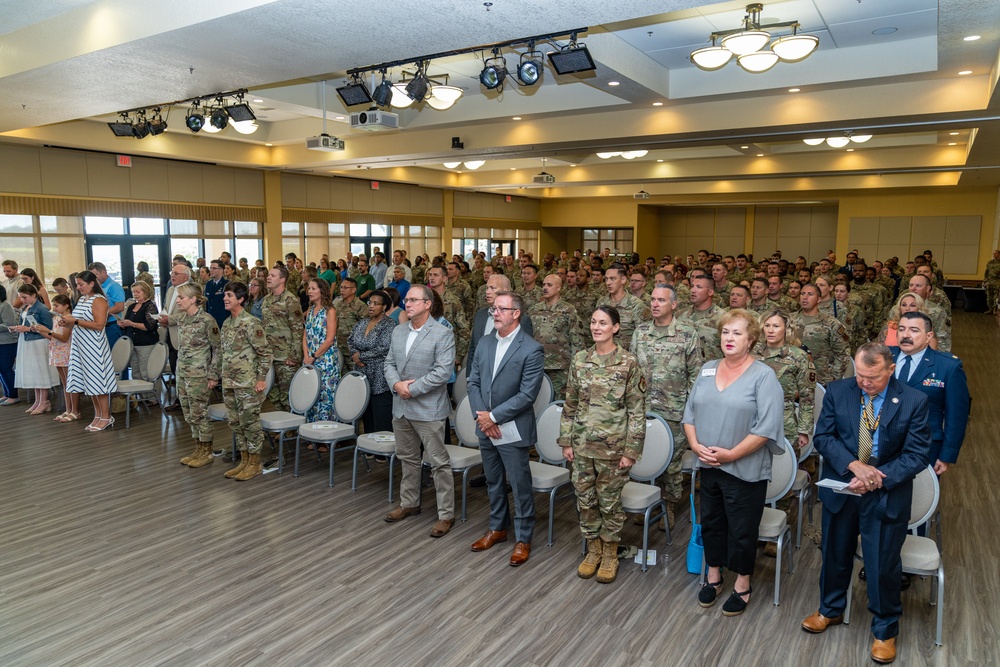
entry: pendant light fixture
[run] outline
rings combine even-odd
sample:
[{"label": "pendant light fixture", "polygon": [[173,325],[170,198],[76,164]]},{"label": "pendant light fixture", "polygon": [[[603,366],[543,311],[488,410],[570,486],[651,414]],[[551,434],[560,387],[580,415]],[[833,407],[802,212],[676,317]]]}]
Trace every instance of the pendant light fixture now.
[{"label": "pendant light fixture", "polygon": [[[740,28],[715,32],[710,35],[711,46],[698,49],[689,54],[692,62],[701,69],[708,71],[721,70],[735,55],[738,65],[747,72],[758,73],[767,71],[780,61],[787,62],[798,62],[805,59],[818,48],[819,40],[815,35],[799,35],[800,22],[795,21],[761,24],[760,15],[763,9],[762,3],[753,3],[746,6],[746,15]],[[768,29],[791,28],[792,34],[773,39]]]}]

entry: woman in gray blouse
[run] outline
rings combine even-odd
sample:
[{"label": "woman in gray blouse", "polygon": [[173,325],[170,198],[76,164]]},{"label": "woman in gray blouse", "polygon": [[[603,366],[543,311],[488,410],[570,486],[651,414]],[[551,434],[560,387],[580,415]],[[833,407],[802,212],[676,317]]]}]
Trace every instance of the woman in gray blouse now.
[{"label": "woman in gray blouse", "polygon": [[699,594],[699,603],[704,607],[712,607],[723,587],[721,568],[725,567],[737,575],[734,590],[723,606],[723,615],[734,616],[742,613],[750,599],[750,578],[754,568],[759,524],[763,513],[773,454],[783,454],[783,391],[774,373],[765,363],[755,360],[751,352],[762,331],[754,314],[740,308],[726,312],[719,323],[723,359],[708,362],[702,368],[689,395],[683,419],[684,428],[691,450],[698,456],[701,473],[701,507],[707,578]]}]

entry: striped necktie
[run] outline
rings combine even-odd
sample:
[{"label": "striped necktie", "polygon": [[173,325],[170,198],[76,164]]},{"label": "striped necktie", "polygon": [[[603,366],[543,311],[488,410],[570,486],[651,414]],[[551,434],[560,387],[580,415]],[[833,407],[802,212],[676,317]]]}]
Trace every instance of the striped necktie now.
[{"label": "striped necktie", "polygon": [[871,425],[874,421],[874,416],[873,401],[872,397],[868,397],[863,410],[859,425],[858,446],[858,460],[863,463],[867,464],[871,456],[873,447],[873,434],[871,429]]}]

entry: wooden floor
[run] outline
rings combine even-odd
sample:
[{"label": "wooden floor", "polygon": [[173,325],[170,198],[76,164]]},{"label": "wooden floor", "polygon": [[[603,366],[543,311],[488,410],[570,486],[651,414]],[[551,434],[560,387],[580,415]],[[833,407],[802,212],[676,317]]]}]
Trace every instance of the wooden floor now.
[{"label": "wooden floor", "polygon": [[[511,543],[477,555],[468,546],[486,530],[488,507],[484,489],[471,490],[468,521],[440,540],[427,537],[434,518],[433,493],[424,493],[424,513],[398,524],[384,524],[387,483],[386,464],[375,464],[352,494],[350,487],[350,455],[337,455],[336,487],[327,488],[325,467],[306,463],[301,477],[271,474],[243,484],[223,479],[223,462],[194,471],[176,462],[192,448],[180,417],[138,416],[131,429],[85,434],[81,422],[65,425],[26,415],[15,407],[0,408],[4,476],[0,496],[0,666],[305,665],[869,665],[869,620],[863,586],[856,587],[853,623],[814,637],[799,630],[799,622],[818,607],[819,551],[809,540],[796,554],[795,574],[783,576],[781,606],[772,606],[774,559],[759,557],[751,606],[741,618],[728,618],[696,605],[697,581],[683,566],[689,528],[686,511],[666,552],[670,559],[642,574],[637,564],[625,564],[614,585],[576,578],[580,541],[570,500],[557,507],[555,546],[545,547],[546,508],[539,502],[539,528],[529,564],[517,569],[507,566]],[[905,594],[897,665],[997,665],[1000,647],[996,618],[1000,607],[997,471],[1000,467],[997,379],[1000,374],[1000,332],[988,315],[955,314],[955,352],[964,359],[974,398],[972,420],[959,465],[944,477],[943,505],[946,582],[945,647],[934,647],[934,608],[928,605],[928,581],[919,581]],[[629,524],[624,541],[636,543],[639,529]],[[216,442],[228,442],[228,430],[220,425]]]}]

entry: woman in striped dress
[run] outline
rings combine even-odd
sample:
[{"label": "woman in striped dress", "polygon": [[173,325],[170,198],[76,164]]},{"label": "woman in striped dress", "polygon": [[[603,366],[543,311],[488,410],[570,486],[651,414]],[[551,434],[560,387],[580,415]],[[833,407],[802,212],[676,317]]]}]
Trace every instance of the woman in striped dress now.
[{"label": "woman in striped dress", "polygon": [[110,413],[109,394],[116,390],[117,386],[107,337],[104,331],[108,316],[109,305],[96,275],[90,271],[82,271],[76,277],[76,284],[81,296],[71,315],[63,317],[63,322],[72,329],[68,377],[66,390],[71,398],[70,413],[79,414],[79,394],[84,393],[91,397],[95,413],[94,420],[86,427],[87,431],[101,431],[113,426],[114,420]]}]

